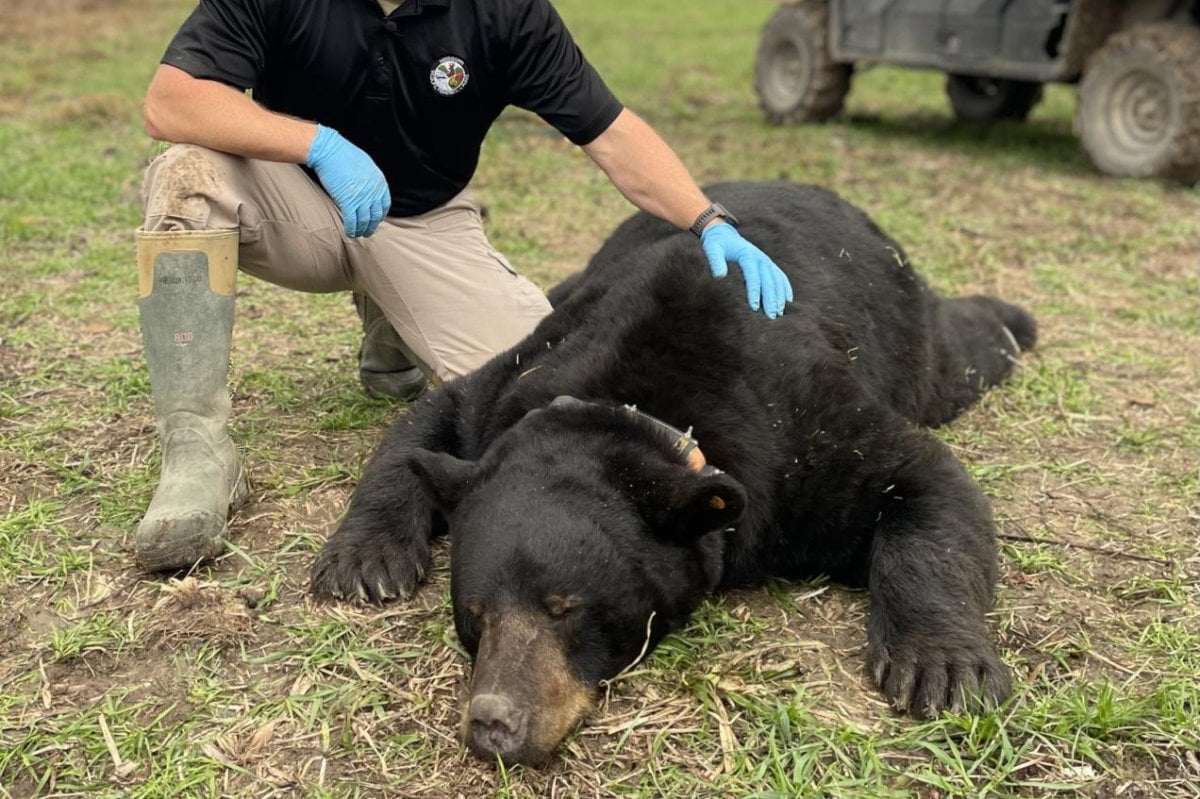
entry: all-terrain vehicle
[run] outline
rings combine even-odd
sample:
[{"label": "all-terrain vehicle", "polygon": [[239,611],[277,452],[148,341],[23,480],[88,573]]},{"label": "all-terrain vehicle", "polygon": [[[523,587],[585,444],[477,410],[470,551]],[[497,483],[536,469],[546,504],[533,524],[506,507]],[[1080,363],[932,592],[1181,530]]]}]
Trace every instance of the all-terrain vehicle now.
[{"label": "all-terrain vehicle", "polygon": [[756,59],[755,84],[763,108],[773,122],[826,120],[841,111],[856,63],[875,62],[941,70],[947,74],[946,89],[954,114],[965,120],[1024,119],[1041,98],[1043,83],[1078,83],[1076,130],[1084,149],[1100,171],[1115,175],[1163,177],[1193,183],[1200,180],[1200,0],[786,0],[765,26]]}]

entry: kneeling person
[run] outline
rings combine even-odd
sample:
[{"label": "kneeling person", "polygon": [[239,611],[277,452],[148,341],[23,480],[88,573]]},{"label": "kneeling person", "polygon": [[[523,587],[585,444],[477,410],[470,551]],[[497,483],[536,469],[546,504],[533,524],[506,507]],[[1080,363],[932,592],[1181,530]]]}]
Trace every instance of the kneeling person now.
[{"label": "kneeling person", "polygon": [[484,235],[478,204],[469,189],[485,133],[504,108],[512,104],[536,112],[589,155],[628,199],[648,213],[701,235],[710,270],[719,278],[733,259],[743,270],[750,305],[775,318],[792,295],[789,281],[770,259],[736,232],[653,130],[619,103],[581,53],[547,0],[439,0],[343,3],[332,0],[287,4],[273,0],[205,0],[186,21],[166,51],[145,99],[146,128],[153,137],[176,143],[148,167],[144,188],[145,218],[137,239],[141,324],[163,454],[159,487],[137,531],[137,559],[150,571],[182,569],[222,552],[229,510],[247,493],[243,467],[225,429],[231,406],[226,383],[234,312],[235,277],[238,269],[279,285],[310,292],[353,291],[364,328],[359,374],[368,392],[411,400],[431,377],[445,381],[466,374],[526,336],[551,309],[542,292],[515,271]]}]

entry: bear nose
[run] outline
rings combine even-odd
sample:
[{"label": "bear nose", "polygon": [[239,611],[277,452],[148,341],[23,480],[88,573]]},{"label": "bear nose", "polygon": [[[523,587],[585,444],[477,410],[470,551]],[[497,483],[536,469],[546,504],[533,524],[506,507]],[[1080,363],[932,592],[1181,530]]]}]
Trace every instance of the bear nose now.
[{"label": "bear nose", "polygon": [[516,751],[524,743],[524,716],[507,697],[497,694],[482,694],[472,698],[469,708],[470,732],[476,753],[484,757],[492,757],[497,754],[504,757]]}]

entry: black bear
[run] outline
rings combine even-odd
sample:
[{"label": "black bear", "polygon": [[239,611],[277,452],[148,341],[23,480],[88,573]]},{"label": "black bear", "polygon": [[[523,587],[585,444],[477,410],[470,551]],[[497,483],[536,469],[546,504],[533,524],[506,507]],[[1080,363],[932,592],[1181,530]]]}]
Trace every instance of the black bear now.
[{"label": "black bear", "polygon": [[789,273],[797,297],[777,321],[748,310],[739,280],[713,280],[695,238],[641,213],[623,223],[582,272],[550,292],[554,310],[527,339],[465,378],[433,391],[398,419],[371,457],[344,517],[312,567],[315,595],[374,602],[409,595],[428,568],[430,538],[448,529],[451,537],[451,584],[456,630],[475,662],[461,730],[465,744],[482,757],[534,764],[546,759],[590,707],[599,681],[615,676],[684,622],[711,591],[756,584],[772,575],[796,580],[821,575],[870,590],[867,672],[896,708],[922,715],[1000,701],[1010,693],[1009,674],[990,641],[985,620],[998,570],[993,525],[986,498],[948,448],[921,427],[947,422],[1010,372],[1019,350],[1035,343],[1035,322],[1024,310],[989,297],[939,299],[911,269],[902,249],[857,209],[824,189],[787,183],[728,183],[706,190],[741,219],[742,228]]}]

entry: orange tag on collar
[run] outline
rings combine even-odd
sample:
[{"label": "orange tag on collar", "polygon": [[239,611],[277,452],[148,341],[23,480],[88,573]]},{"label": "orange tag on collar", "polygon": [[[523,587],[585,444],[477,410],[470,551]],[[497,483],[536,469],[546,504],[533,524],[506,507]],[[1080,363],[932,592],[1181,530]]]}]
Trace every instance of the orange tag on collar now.
[{"label": "orange tag on collar", "polygon": [[698,441],[691,436],[691,428],[686,432],[680,433],[675,443],[675,448],[685,459],[689,470],[699,471],[705,467],[707,463],[706,459],[700,449]]}]

